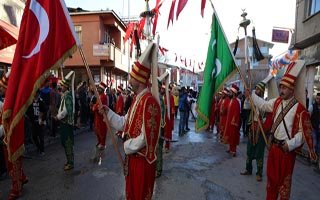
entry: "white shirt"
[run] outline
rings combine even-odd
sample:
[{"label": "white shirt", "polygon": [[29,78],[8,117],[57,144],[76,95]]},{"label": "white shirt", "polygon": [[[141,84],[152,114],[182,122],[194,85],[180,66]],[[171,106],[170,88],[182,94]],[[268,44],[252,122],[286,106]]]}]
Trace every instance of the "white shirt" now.
[{"label": "white shirt", "polygon": [[243,105],[243,109],[250,110],[251,109],[251,105],[249,99],[247,98],[245,98]]},{"label": "white shirt", "polygon": [[[144,128],[144,124],[143,122],[140,135],[135,138],[131,138],[125,141],[124,144],[124,150],[127,155],[132,154],[137,152],[142,148],[146,146],[145,132]],[[129,114],[124,115],[126,116],[121,116],[115,113],[110,109],[109,110],[107,116],[108,119],[112,128],[116,130],[117,131],[123,131],[125,124],[126,123],[130,122],[133,118],[132,114],[130,119],[128,119]],[[146,88],[140,93],[136,96],[136,100],[132,106],[133,107],[130,109],[130,113],[134,111],[137,105],[139,99],[146,93],[148,89]]]},{"label": "white shirt", "polygon": [[[286,133],[285,127],[284,126],[283,121],[282,121],[277,128],[274,133],[274,137],[279,140],[285,140],[288,145],[289,149],[290,152],[303,144],[303,139],[302,126],[301,121],[299,121],[299,125],[298,132],[293,138],[289,139]],[[276,98],[268,101],[266,101],[260,97],[255,94],[255,90],[252,93],[252,98],[254,102],[255,105],[260,109],[266,112],[272,112]],[[288,131],[289,136],[292,137],[291,132],[292,134],[292,130],[294,118],[297,110],[298,104],[297,102],[290,110],[285,116],[284,118]],[[279,114],[280,114],[281,110],[281,104],[280,104],[277,109],[274,119],[274,122]],[[282,100],[283,106],[284,109],[288,103],[289,103],[291,99],[289,100]]]}]

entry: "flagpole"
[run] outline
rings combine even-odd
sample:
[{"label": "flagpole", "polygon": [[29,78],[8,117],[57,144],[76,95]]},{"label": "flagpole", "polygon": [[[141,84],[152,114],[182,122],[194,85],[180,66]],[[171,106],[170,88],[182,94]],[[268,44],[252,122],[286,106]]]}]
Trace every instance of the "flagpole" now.
[{"label": "flagpole", "polygon": [[[103,106],[96,87],[94,82],[92,74],[86,59],[82,48],[81,46],[78,46],[79,51],[84,64],[86,68],[87,74],[89,78],[89,83],[90,83],[92,87],[98,103],[99,104],[99,108]],[[122,169],[124,169],[124,162],[122,158],[121,154],[118,147],[113,134],[111,130],[111,128],[109,120],[107,118],[106,113],[103,113],[103,121],[106,123],[107,127],[108,130],[111,136],[112,141],[115,151],[116,151],[119,162],[121,163]]]},{"label": "flagpole", "polygon": [[248,41],[247,30],[247,26],[250,25],[250,20],[248,19],[246,19],[247,13],[246,14],[245,9],[243,9],[243,14],[242,12],[241,17],[243,17],[243,20],[239,23],[240,27],[244,28],[245,36],[245,45],[244,43],[245,49],[245,65],[247,65],[247,69],[249,81],[249,89],[253,88],[252,87],[252,77],[251,73],[250,64],[251,63],[248,54]]},{"label": "flagpole", "polygon": [[[248,90],[248,87],[245,81],[244,76],[243,76],[239,67],[236,63],[235,61],[235,57],[232,52],[230,48],[230,46],[228,40],[224,31],[223,28],[221,28],[223,34],[225,38],[228,45],[229,50],[232,56],[234,62],[239,73],[241,79],[244,85],[245,90]],[[270,148],[269,144],[263,129],[262,124],[260,119],[258,117],[258,125],[259,127],[265,142],[268,149]],[[222,27],[220,21],[216,11],[212,2],[212,0],[210,0],[211,5],[214,13],[216,16],[217,22],[219,23],[220,27]],[[255,115],[257,115],[257,112],[252,99],[251,95],[249,95],[249,98],[252,109]]]}]

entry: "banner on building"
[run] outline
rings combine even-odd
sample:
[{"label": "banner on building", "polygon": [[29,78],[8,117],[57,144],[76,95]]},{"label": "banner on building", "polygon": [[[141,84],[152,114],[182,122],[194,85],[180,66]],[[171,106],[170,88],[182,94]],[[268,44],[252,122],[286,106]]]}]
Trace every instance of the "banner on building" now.
[{"label": "banner on building", "polygon": [[288,43],[289,39],[289,32],[288,30],[274,29],[272,31],[272,42],[287,43]]}]

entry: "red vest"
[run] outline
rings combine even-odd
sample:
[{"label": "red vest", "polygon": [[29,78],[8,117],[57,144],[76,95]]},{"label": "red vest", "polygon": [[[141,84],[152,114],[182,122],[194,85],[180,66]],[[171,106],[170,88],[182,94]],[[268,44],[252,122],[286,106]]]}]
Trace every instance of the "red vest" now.
[{"label": "red vest", "polygon": [[220,128],[223,133],[224,131],[227,119],[227,115],[228,107],[230,102],[230,98],[229,97],[225,97],[221,102],[220,108],[219,112],[220,110]]},{"label": "red vest", "polygon": [[146,146],[140,150],[139,150],[138,154],[145,157],[150,164],[156,161],[156,149],[158,142],[160,131],[161,109],[159,104],[155,98],[154,98],[150,92],[143,94],[139,99],[135,99],[132,104],[128,112],[128,117],[126,122],[124,131],[128,134],[130,138],[135,138],[141,134],[141,130],[145,129]]},{"label": "red vest", "polygon": [[124,100],[122,94],[120,94],[117,99],[116,106],[116,113],[120,115],[121,116],[125,115],[124,114]]},{"label": "red vest", "polygon": [[[303,137],[311,153],[314,153],[314,150],[312,136],[312,127],[310,117],[310,115],[304,106],[299,102],[298,101],[298,106],[295,114],[294,117],[293,125],[291,133],[289,133],[291,138],[292,138],[298,133],[299,127],[299,123],[303,124],[302,125],[302,129]],[[273,109],[272,122],[274,122],[276,116],[275,115],[278,108],[278,107],[282,101],[281,97],[278,97],[275,102],[274,105]]]},{"label": "red vest", "polygon": [[[93,109],[94,115],[94,126],[96,131],[100,133],[106,133],[107,129],[107,125],[106,124],[103,120],[103,114],[102,116],[99,112],[99,104],[97,101],[93,106],[92,111]],[[106,95],[102,93],[102,94],[99,95],[99,97],[103,105],[108,105],[108,100]]]}]

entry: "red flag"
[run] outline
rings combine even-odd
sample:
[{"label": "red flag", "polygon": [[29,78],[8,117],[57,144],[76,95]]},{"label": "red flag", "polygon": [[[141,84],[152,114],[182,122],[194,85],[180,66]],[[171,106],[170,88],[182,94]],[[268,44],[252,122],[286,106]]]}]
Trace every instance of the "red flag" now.
[{"label": "red flag", "polygon": [[138,25],[139,25],[138,30],[138,35],[140,39],[145,39],[144,35],[143,34],[143,30],[145,25],[146,19],[145,17],[141,19]]},{"label": "red flag", "polygon": [[161,5],[162,7],[163,0],[161,3],[160,1],[162,0],[157,0],[156,3],[156,5],[154,9],[151,10],[155,13],[155,15],[153,23],[153,28],[152,32],[154,36],[156,32],[157,23],[159,14],[160,14],[160,10],[159,12]]},{"label": "red flag", "polygon": [[201,0],[201,16],[204,17],[204,11],[206,3],[206,0]]},{"label": "red flag", "polygon": [[134,29],[135,23],[132,23],[132,22],[128,24],[125,36],[123,41],[124,43],[125,44],[128,39],[129,39],[132,34]]},{"label": "red flag", "polygon": [[170,10],[168,20],[167,27],[167,29],[171,20],[171,23],[173,23],[174,16],[174,12],[175,4],[176,0],[172,0],[172,2]]},{"label": "red flag", "polygon": [[22,155],[24,151],[24,114],[29,106],[32,102],[34,95],[48,74],[49,70],[54,69],[62,64],[64,60],[74,53],[78,44],[72,23],[67,9],[63,0],[28,0],[22,18],[20,30],[13,61],[4,103],[2,117],[5,130],[5,137],[4,141],[7,143],[9,160],[14,161]]},{"label": "red flag", "polygon": [[176,20],[178,20],[178,16],[179,16],[181,12],[184,8],[188,1],[189,0],[179,0],[178,5],[176,12]]}]

